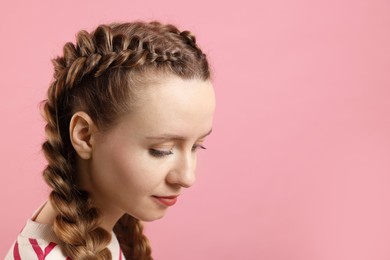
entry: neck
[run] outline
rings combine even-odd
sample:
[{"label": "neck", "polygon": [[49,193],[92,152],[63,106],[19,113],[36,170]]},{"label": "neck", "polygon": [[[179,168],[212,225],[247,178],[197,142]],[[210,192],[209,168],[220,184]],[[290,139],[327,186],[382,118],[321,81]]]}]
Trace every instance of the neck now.
[{"label": "neck", "polygon": [[77,180],[76,180],[78,188],[81,190],[87,191],[90,195],[92,199],[94,207],[98,209],[100,216],[99,226],[106,230],[107,232],[111,233],[116,222],[122,217],[125,212],[115,206],[109,201],[107,201],[104,197],[100,196],[98,191],[94,187],[93,183],[90,181],[92,177],[88,174],[92,171],[89,166],[89,160],[85,160],[78,158],[76,165],[77,176]]}]

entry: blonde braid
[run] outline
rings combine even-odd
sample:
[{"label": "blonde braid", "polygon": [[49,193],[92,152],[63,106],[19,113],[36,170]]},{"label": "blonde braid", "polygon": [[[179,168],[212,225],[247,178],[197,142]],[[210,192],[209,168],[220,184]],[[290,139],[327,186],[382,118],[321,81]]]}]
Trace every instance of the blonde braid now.
[{"label": "blonde braid", "polygon": [[[73,259],[111,259],[111,254],[107,247],[111,239],[111,235],[99,226],[100,215],[88,193],[77,188],[76,177],[76,154],[71,143],[68,130],[71,116],[78,110],[85,110],[101,130],[111,127],[121,115],[129,110],[128,104],[130,95],[129,71],[134,72],[131,77],[142,77],[144,72],[148,70],[174,74],[183,78],[199,78],[205,80],[211,78],[206,57],[196,44],[195,37],[188,31],[181,32],[174,25],[163,25],[157,22],[146,23],[141,22],[119,24],[101,25],[91,33],[79,31],[76,44],[66,43],[63,50],[63,56],[53,60],[54,70],[54,80],[48,89],[48,97],[45,101],[43,111],[47,122],[46,129],[47,141],[41,146],[49,163],[43,173],[45,180],[52,189],[50,200],[58,214],[52,228],[61,242],[63,253]],[[141,222],[126,213],[115,225],[114,230],[126,258],[133,259],[151,260],[151,250],[148,239],[144,236]]]},{"label": "blonde braid", "polygon": [[141,221],[125,213],[120,219],[114,227],[114,231],[120,243],[123,252],[127,260],[154,260],[151,256],[151,248],[149,242],[147,238],[143,233],[143,227]]},{"label": "blonde braid", "polygon": [[99,213],[97,209],[92,206],[93,204],[88,194],[84,191],[77,190],[75,186],[74,153],[68,137],[66,133],[59,131],[66,128],[67,123],[59,117],[61,100],[65,98],[62,92],[66,92],[65,86],[71,88],[76,77],[80,77],[80,73],[74,68],[79,64],[76,59],[75,50],[70,44],[66,44],[64,48],[64,58],[59,58],[53,61],[55,68],[55,80],[48,89],[48,97],[44,104],[44,116],[47,122],[46,129],[47,140],[42,146],[48,165],[43,173],[44,179],[52,189],[49,199],[58,213],[53,225],[53,230],[61,242],[61,247],[65,255],[69,256],[73,259],[111,259],[111,254],[106,246],[111,239],[111,235],[107,232],[98,226]]}]

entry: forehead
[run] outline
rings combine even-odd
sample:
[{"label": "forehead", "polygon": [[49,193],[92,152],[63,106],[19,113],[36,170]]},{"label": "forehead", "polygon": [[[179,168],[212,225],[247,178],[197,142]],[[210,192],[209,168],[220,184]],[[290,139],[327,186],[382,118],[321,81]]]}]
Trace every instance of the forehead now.
[{"label": "forehead", "polygon": [[123,123],[134,132],[145,135],[157,135],[163,133],[168,133],[186,136],[197,135],[206,133],[211,129],[213,115],[215,107],[215,100],[214,91],[211,82],[198,79],[191,79],[187,80],[172,76],[172,77],[163,78],[159,82],[148,85],[137,93],[137,104],[132,112],[125,118]]}]

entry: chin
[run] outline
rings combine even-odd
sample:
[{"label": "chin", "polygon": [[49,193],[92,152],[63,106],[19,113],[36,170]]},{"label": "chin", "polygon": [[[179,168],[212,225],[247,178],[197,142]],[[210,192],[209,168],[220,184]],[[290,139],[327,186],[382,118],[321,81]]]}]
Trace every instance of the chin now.
[{"label": "chin", "polygon": [[139,219],[141,221],[146,222],[150,222],[163,218],[165,216],[164,212],[163,214],[150,215],[146,215],[146,214],[135,218]]}]

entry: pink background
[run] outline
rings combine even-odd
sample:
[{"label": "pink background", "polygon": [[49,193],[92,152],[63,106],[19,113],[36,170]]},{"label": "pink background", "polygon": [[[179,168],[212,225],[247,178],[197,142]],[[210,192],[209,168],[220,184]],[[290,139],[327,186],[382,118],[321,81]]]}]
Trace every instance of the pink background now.
[{"label": "pink background", "polygon": [[38,103],[44,98],[52,73],[50,59],[59,54],[65,41],[74,41],[74,35],[80,29],[91,29],[100,23],[141,19],[155,19],[176,24],[195,33],[201,46],[208,54],[214,69],[214,83],[217,95],[217,108],[213,133],[207,142],[208,151],[201,151],[197,185],[185,192],[178,204],[169,211],[165,219],[145,225],[153,247],[155,259],[194,259],[339,260],[390,260],[390,14],[390,2],[386,0],[270,1],[173,1],[69,1],[3,1],[0,10],[1,27],[0,128],[1,188],[0,257],[5,254],[29,216],[46,199],[48,190],[40,176],[45,163],[39,147],[44,138],[43,121],[38,111]]}]

